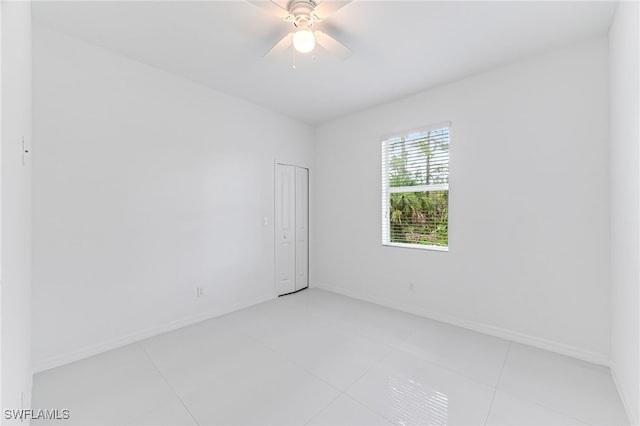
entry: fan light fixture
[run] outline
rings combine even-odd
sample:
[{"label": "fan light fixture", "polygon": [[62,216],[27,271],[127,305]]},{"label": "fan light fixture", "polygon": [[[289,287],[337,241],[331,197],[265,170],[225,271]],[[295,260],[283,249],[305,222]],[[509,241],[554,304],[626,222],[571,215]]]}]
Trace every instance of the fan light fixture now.
[{"label": "fan light fixture", "polygon": [[298,52],[303,53],[307,53],[313,50],[315,46],[316,41],[313,32],[307,29],[302,29],[297,31],[296,31],[293,37],[293,43],[294,47]]},{"label": "fan light fixture", "polygon": [[293,68],[295,68],[295,53],[299,52],[303,54],[311,52],[319,46],[343,60],[347,59],[352,52],[340,42],[324,32],[312,29],[313,25],[323,21],[330,15],[351,1],[347,0],[336,1],[330,0],[247,0],[255,5],[267,10],[287,23],[293,26],[290,32],[283,37],[266,53],[264,57],[271,57],[286,51],[293,45]]}]

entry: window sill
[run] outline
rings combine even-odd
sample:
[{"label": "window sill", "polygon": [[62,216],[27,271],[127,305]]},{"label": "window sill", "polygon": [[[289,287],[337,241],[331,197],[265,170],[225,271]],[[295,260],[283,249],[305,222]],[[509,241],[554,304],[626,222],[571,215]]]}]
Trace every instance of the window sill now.
[{"label": "window sill", "polygon": [[418,244],[396,243],[383,243],[382,246],[393,247],[412,249],[424,250],[431,251],[446,252],[450,251],[448,247],[438,246],[422,245]]}]

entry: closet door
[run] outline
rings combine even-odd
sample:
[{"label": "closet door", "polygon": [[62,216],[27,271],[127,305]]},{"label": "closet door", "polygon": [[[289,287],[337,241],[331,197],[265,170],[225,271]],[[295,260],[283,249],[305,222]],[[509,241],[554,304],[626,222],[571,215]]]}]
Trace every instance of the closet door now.
[{"label": "closet door", "polygon": [[308,192],[308,170],[300,167],[296,167],[295,172],[295,193],[296,235],[296,270],[295,289],[298,290],[308,287],[308,267],[309,257],[308,228],[309,216],[308,207],[309,201]]},{"label": "closet door", "polygon": [[295,221],[296,217],[295,212],[295,177],[296,175],[294,166],[280,164],[276,164],[275,195],[275,218],[274,222],[275,230],[276,285],[278,294],[280,295],[292,292],[296,290],[296,279],[295,268],[296,260]]},{"label": "closet door", "polygon": [[309,250],[308,234],[309,214],[309,200],[308,169],[284,164],[276,164],[275,195],[275,235],[276,249],[275,253],[276,271],[276,284],[278,296],[307,288],[309,283],[308,276]]}]

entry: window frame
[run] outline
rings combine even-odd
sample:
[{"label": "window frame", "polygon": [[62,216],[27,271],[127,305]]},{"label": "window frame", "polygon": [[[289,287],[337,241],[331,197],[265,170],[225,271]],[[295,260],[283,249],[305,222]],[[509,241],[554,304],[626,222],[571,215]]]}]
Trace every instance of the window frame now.
[{"label": "window frame", "polygon": [[[447,191],[450,195],[450,182],[443,184],[421,185],[397,187],[389,187],[389,170],[390,164],[389,147],[388,145],[393,139],[404,138],[417,133],[425,133],[446,128],[448,129],[448,142],[450,145],[452,129],[452,122],[446,121],[411,130],[387,135],[381,138],[381,152],[382,174],[381,179],[382,221],[381,225],[382,235],[382,247],[391,247],[442,252],[448,252],[450,247],[450,236],[447,232],[447,246],[391,242],[390,240],[391,236],[389,216],[389,202],[390,194],[395,193],[422,192],[437,191]],[[450,152],[448,148],[448,174],[447,179],[449,182],[450,170]],[[450,220],[447,217],[447,227],[449,227]],[[450,205],[450,199],[448,198],[448,209]]]}]

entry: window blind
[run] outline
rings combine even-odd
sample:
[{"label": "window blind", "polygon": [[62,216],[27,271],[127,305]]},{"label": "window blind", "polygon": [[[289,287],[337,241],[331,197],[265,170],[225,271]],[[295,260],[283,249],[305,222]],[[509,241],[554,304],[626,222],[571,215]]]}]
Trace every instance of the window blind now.
[{"label": "window blind", "polygon": [[448,246],[448,206],[449,184],[449,126],[388,138],[382,142],[382,236],[383,244],[406,244],[428,246]]}]

